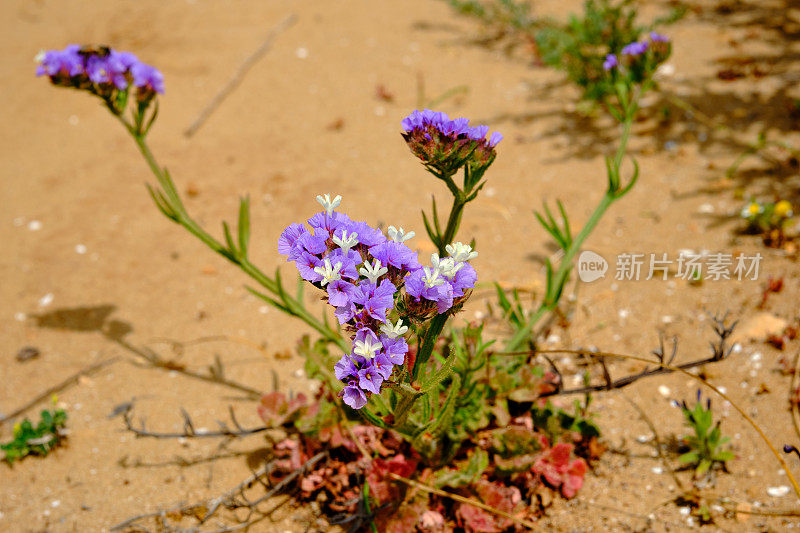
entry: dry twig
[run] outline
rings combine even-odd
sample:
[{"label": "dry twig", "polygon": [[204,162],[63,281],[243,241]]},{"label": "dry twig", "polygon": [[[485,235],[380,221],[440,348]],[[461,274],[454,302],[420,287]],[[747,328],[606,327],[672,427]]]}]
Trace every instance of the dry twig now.
[{"label": "dry twig", "polygon": [[[194,518],[199,526],[204,525],[222,509],[232,511],[245,508],[247,516],[238,524],[205,531],[218,533],[243,530],[267,518],[278,508],[291,499],[289,497],[270,509],[262,510],[258,508],[259,504],[281,493],[295,480],[328,456],[328,452],[324,451],[315,455],[299,468],[284,478],[264,494],[252,501],[248,498],[246,492],[257,483],[261,485],[266,484],[264,480],[272,471],[274,463],[269,463],[232,489],[217,497],[192,504],[181,504],[169,509],[164,509],[131,517],[112,527],[111,531],[131,530],[148,531],[139,521],[150,519],[158,520],[159,531],[185,531],[184,529],[171,525],[167,520],[167,516],[177,515],[183,518]],[[196,532],[200,531],[196,527],[189,530]]]},{"label": "dry twig", "polygon": [[43,400],[49,399],[55,394],[59,393],[78,382],[82,376],[88,376],[118,361],[119,357],[115,357],[100,362],[85,368],[56,385],[47,389],[35,397],[19,408],[6,415],[0,414],[0,427],[6,421],[15,418]]},{"label": "dry twig", "polygon": [[187,138],[192,136],[204,123],[222,102],[241,82],[245,75],[260,58],[268,51],[276,37],[282,32],[289,28],[297,19],[296,14],[290,14],[271,29],[267,36],[260,46],[244,61],[222,89],[213,98],[192,123],[183,133]]}]

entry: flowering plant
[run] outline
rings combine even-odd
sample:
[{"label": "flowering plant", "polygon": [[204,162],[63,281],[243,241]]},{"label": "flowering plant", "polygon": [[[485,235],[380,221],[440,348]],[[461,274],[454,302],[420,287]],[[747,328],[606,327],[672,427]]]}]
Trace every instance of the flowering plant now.
[{"label": "flowering plant", "polygon": [[[447,321],[461,310],[479,278],[470,262],[477,257],[474,240],[468,245],[456,238],[466,205],[476,199],[485,183],[485,174],[496,158],[502,134],[432,110],[414,111],[402,121],[402,137],[426,170],[446,185],[454,200],[445,224],[440,224],[436,206],[422,217],[427,233],[437,248],[426,265],[407,243],[416,233],[392,226],[385,231],[340,212],[341,196],[318,195],[322,210],[303,223],[291,223],[278,238],[278,250],[297,268],[301,284],[295,297],[286,290],[279,269],[270,277],[249,260],[250,219],[248,198],[241,200],[235,231],[223,222],[221,240],[214,237],[189,215],[168,171],[158,163],[145,140],[157,116],[158,96],[164,90],[162,74],[129,54],[103,47],[92,49],[73,46],[39,55],[39,72],[56,85],[77,88],[100,98],[133,138],[158,183],[148,189],[159,211],[248,274],[261,287],[248,289],[278,309],[307,323],[321,338],[300,344],[309,376],[321,379],[322,385],[312,399],[275,392],[264,396],[257,410],[270,427],[287,429],[291,436],[274,447],[284,463],[277,471],[296,471],[303,457],[320,466],[301,481],[302,498],[334,490],[330,510],[364,508],[370,518],[369,493],[382,504],[401,495],[392,484],[422,467],[421,479],[507,506],[502,519],[477,511],[471,503],[448,507],[433,499],[425,520],[439,525],[444,513],[466,528],[500,531],[516,521],[522,496],[529,502],[545,487],[572,498],[581,486],[588,462],[599,453],[597,428],[581,412],[571,415],[536,401],[560,388],[560,376],[540,369],[514,351],[534,342],[536,322],[557,306],[570,273],[574,257],[608,207],[632,188],[638,172],[623,184],[621,166],[637,94],[629,93],[626,134],[615,156],[607,158],[608,182],[606,194],[585,226],[573,236],[564,207],[559,203],[560,223],[546,206],[538,220],[565,252],[557,268],[548,263],[546,292],[540,306],[532,312],[515,307],[515,331],[499,354],[489,349],[495,341],[484,341],[482,324],[471,324],[445,332]],[[311,283],[332,308],[337,325],[311,314],[304,304],[303,286]],[[343,461],[342,469],[320,462],[319,449],[326,445],[332,460]],[[368,485],[352,488],[349,468],[365,475]],[[396,510],[399,517],[417,516],[407,501]],[[340,426],[343,420],[358,417],[368,424]],[[367,444],[379,453],[373,461],[363,452]],[[501,304],[512,306],[501,290]],[[335,476],[337,489],[324,481]]]}]

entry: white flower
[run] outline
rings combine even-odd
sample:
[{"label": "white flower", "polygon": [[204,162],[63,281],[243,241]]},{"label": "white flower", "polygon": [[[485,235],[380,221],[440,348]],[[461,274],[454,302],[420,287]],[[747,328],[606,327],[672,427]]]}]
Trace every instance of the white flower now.
[{"label": "white flower", "polygon": [[342,266],[342,262],[337,262],[334,266],[331,265],[330,259],[326,258],[324,261],[324,266],[317,266],[313,270],[324,278],[321,282],[323,286],[333,281],[339,280],[341,279],[340,270]]},{"label": "white flower", "polygon": [[393,327],[390,322],[384,324],[380,327],[380,331],[382,332],[390,338],[394,339],[405,334],[408,330],[408,327],[403,325],[402,319],[399,319],[397,323]]},{"label": "white flower", "polygon": [[445,280],[440,277],[440,273],[439,269],[435,268],[424,267],[423,269],[424,275],[422,279],[424,282],[426,287],[430,288],[435,286],[444,284]]},{"label": "white flower", "polygon": [[324,208],[328,216],[332,215],[333,210],[340,205],[342,198],[340,195],[336,195],[332,201],[329,194],[323,195],[319,195],[315,198]]},{"label": "white flower", "polygon": [[440,259],[437,253],[432,253],[431,258],[431,262],[434,267],[441,272],[442,275],[452,280],[457,272],[464,266],[464,262],[456,262],[455,258],[449,257]]},{"label": "white flower", "polygon": [[377,352],[384,346],[378,341],[373,342],[372,337],[370,335],[366,336],[364,341],[357,340],[355,341],[354,354],[361,356],[369,360],[374,358],[377,354]]},{"label": "white flower", "polygon": [[376,259],[374,265],[370,265],[370,262],[365,262],[363,267],[359,269],[359,273],[368,278],[371,282],[375,283],[379,277],[388,272],[388,268],[381,265],[381,261]]},{"label": "white flower", "polygon": [[393,241],[402,243],[414,237],[416,233],[413,231],[405,232],[401,226],[399,229],[389,225],[387,232],[391,240]]},{"label": "white flower", "polygon": [[346,255],[349,250],[358,244],[358,235],[355,231],[348,235],[347,231],[343,229],[342,233],[342,237],[340,238],[334,235],[332,239],[334,243],[338,245],[342,249]]},{"label": "white flower", "polygon": [[457,262],[462,262],[471,260],[478,256],[478,253],[472,250],[471,246],[460,242],[456,242],[446,246],[446,250],[451,257]]}]

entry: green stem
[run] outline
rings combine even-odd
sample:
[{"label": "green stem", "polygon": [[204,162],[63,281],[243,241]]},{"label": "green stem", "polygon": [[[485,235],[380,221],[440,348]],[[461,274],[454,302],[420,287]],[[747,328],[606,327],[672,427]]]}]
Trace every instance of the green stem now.
[{"label": "green stem", "polygon": [[443,329],[448,317],[447,313],[437,314],[431,321],[422,344],[416,356],[411,376],[412,383],[416,381],[422,367],[426,364],[432,353],[436,342]]},{"label": "green stem", "polygon": [[217,240],[196,223],[189,215],[175,189],[172,181],[164,169],[159,166],[143,135],[137,134],[135,128],[126,122],[122,117],[118,117],[133,137],[140,151],[159,184],[171,202],[170,207],[175,211],[177,222],[211,249],[224,257],[237,266],[245,273],[270,292],[280,298],[293,315],[300,319],[315,330],[327,340],[336,344],[345,352],[349,351],[349,347],[340,334],[309,313],[303,302],[292,297],[285,292],[278,282],[265,274],[247,258],[229,249]]},{"label": "green stem", "polygon": [[454,195],[453,205],[450,213],[445,231],[438,244],[438,252],[441,258],[446,256],[446,246],[452,243],[458,230],[466,203],[462,198],[463,194],[459,191],[458,195]]},{"label": "green stem", "polygon": [[[616,191],[608,190],[599,203],[590,217],[565,253],[553,278],[551,286],[559,288],[563,286],[572,268],[574,258],[607,210],[613,202],[621,197]],[[522,345],[530,336],[533,328],[546,313],[553,310],[558,304],[558,298],[551,300],[548,295],[523,326],[519,328],[505,346],[503,351],[510,352],[518,351]],[[613,160],[614,170],[618,172],[627,149],[627,145],[631,134],[633,115],[636,111],[629,108],[629,112],[624,122],[619,146]]]}]

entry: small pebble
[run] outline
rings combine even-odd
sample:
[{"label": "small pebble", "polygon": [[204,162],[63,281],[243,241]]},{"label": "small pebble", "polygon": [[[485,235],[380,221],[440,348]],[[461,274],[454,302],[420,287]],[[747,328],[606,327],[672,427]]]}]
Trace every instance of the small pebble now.
[{"label": "small pebble", "polygon": [[54,508],[55,508],[59,507],[61,502],[58,500],[54,500],[51,502],[51,506]]},{"label": "small pebble", "polygon": [[680,507],[679,511],[681,515],[683,515],[685,516],[690,514],[691,510],[691,508],[687,506],[683,507]]},{"label": "small pebble", "polygon": [[669,396],[671,392],[669,388],[665,385],[661,385],[658,387],[658,391],[662,396],[667,397]]},{"label": "small pebble", "polygon": [[53,301],[54,297],[53,293],[48,293],[39,299],[38,304],[41,307],[46,307],[50,305]]},{"label": "small pebble", "polygon": [[702,214],[709,214],[714,213],[715,209],[713,205],[709,203],[705,203],[701,205],[700,205],[698,209],[698,212]]},{"label": "small pebble", "polygon": [[26,320],[27,316],[26,314],[21,312],[18,312],[14,314],[15,321],[16,320],[20,322],[24,322]]},{"label": "small pebble", "polygon": [[309,53],[307,49],[303,47],[301,47],[296,49],[295,54],[297,58],[304,59],[308,57]]},{"label": "small pebble", "polygon": [[269,311],[269,307],[265,305],[264,306],[260,306],[258,310],[261,314],[267,314]]},{"label": "small pebble", "polygon": [[43,224],[39,221],[37,220],[33,220],[28,223],[28,229],[31,231],[37,231],[41,229]]},{"label": "small pebble", "polygon": [[620,309],[618,313],[619,317],[622,319],[623,319],[627,318],[630,314],[630,310],[626,309]]},{"label": "small pebble", "polygon": [[654,474],[658,474],[659,475],[663,473],[663,468],[659,466],[655,466],[657,467],[653,467],[651,470]]},{"label": "small pebble", "polygon": [[635,438],[638,442],[643,444],[651,441],[653,436],[649,435],[640,435]]},{"label": "small pebble", "polygon": [[70,115],[68,119],[68,123],[73,126],[77,126],[79,123],[79,118],[78,116],[73,114],[74,115]]},{"label": "small pebble", "polygon": [[780,485],[782,486],[768,487],[767,492],[769,496],[776,497],[783,497],[789,494],[790,490],[790,487],[786,485]]},{"label": "small pebble", "polygon": [[305,373],[304,373],[303,369],[298,369],[293,372],[294,377],[300,378],[304,377]]},{"label": "small pebble", "polygon": [[87,248],[85,245],[81,244],[77,244],[75,247],[75,252],[78,254],[82,255],[86,253],[87,252]]},{"label": "small pebble", "polygon": [[20,362],[24,362],[38,357],[40,356],[40,351],[36,347],[30,346],[26,346],[21,348],[16,355],[16,360]]}]

